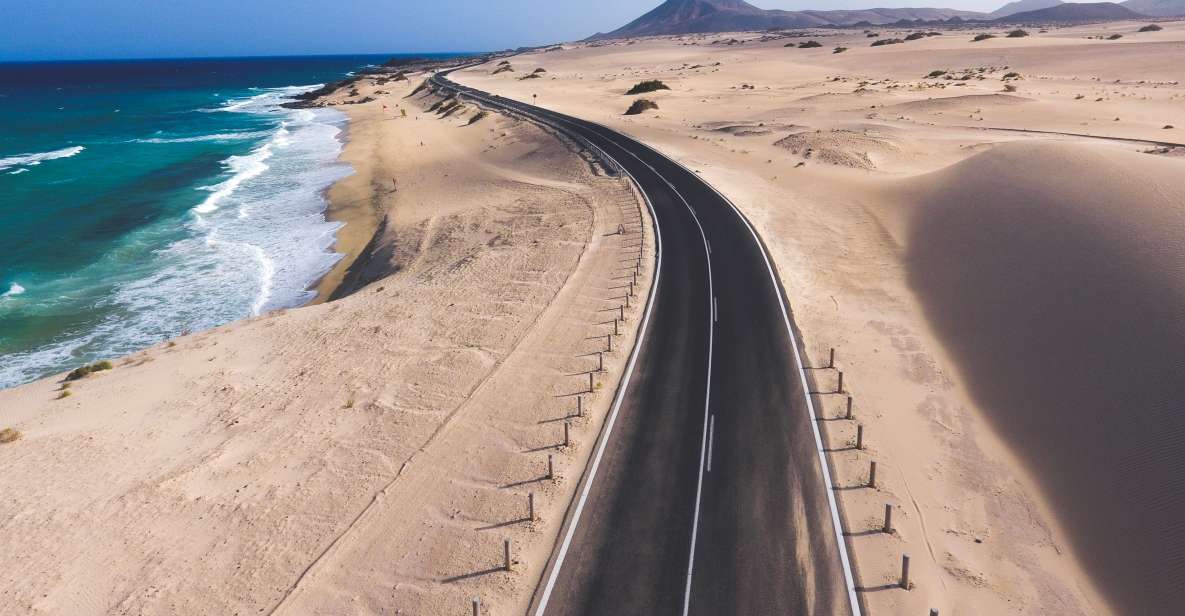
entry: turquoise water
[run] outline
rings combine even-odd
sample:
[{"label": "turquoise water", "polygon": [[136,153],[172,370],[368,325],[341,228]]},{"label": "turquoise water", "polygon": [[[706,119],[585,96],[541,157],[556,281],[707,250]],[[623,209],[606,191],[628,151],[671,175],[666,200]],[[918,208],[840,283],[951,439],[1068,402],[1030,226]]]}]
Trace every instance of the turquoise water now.
[{"label": "turquoise water", "polygon": [[326,221],[324,190],[352,171],[338,160],[346,117],[333,109],[289,110],[278,106],[290,96],[391,56],[355,56],[161,61],[0,64],[0,247],[0,387],[11,386],[91,361],[123,355],[188,331],[197,331],[275,309],[300,305],[314,297],[309,288],[341,258],[331,250],[338,224]]}]

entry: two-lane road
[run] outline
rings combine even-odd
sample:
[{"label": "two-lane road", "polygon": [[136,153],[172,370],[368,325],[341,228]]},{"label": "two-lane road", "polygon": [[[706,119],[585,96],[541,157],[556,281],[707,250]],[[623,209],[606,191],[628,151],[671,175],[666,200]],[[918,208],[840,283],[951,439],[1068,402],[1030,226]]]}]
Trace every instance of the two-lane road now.
[{"label": "two-lane road", "polygon": [[493,107],[520,113],[595,146],[631,175],[650,203],[660,254],[648,324],[636,350],[635,366],[619,397],[612,426],[578,492],[574,511],[534,599],[533,612],[539,616],[569,614],[859,614],[850,568],[798,348],[785,297],[759,237],[731,203],[692,172],[645,145],[602,126],[455,84],[442,73],[432,83]]}]

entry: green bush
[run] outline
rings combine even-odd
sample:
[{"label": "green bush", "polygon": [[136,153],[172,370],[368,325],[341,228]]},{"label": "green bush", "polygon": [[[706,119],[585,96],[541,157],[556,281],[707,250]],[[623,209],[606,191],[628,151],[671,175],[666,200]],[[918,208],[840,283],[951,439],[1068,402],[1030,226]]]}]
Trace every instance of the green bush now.
[{"label": "green bush", "polygon": [[934,70],[929,73],[925,78],[935,78],[940,77],[946,75],[948,71],[944,70]]},{"label": "green bush", "polygon": [[65,378],[66,381],[73,381],[78,380],[97,372],[113,369],[113,365],[110,361],[104,360],[91,364],[82,366],[70,372]]},{"label": "green bush", "polygon": [[0,443],[11,443],[21,438],[22,434],[18,431],[12,428],[7,428],[0,430]]},{"label": "green bush", "polygon": [[822,44],[814,40],[810,40],[799,44],[798,47],[801,48],[815,48],[822,47]]},{"label": "green bush", "polygon": [[647,99],[639,99],[634,101],[625,113],[625,115],[637,115],[642,113],[647,110],[660,108],[656,103]]},{"label": "green bush", "polygon": [[1018,29],[1012,31],[1007,34],[1008,38],[1020,38],[1029,36],[1028,32],[1022,29]]},{"label": "green bush", "polygon": [[659,80],[647,80],[639,83],[632,87],[626,94],[629,95],[633,95],[657,91],[660,90],[670,90],[669,86]]},{"label": "green bush", "polygon": [[972,40],[972,42],[978,42],[994,38],[996,38],[996,36],[992,34],[987,33],[983,33],[975,36]]},{"label": "green bush", "polygon": [[1150,24],[1140,28],[1137,32],[1154,32],[1164,30],[1161,26],[1154,24]]},{"label": "green bush", "polygon": [[880,39],[873,42],[870,46],[874,47],[888,45],[905,43],[903,39],[897,38],[892,38],[890,39]]}]

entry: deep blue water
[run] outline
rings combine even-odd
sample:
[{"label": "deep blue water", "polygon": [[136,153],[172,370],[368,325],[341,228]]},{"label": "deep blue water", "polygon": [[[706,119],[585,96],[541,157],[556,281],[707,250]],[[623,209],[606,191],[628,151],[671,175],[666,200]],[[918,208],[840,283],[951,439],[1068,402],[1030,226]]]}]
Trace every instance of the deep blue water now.
[{"label": "deep blue water", "polygon": [[338,160],[345,117],[335,110],[285,110],[278,105],[289,96],[393,56],[361,56],[0,64],[0,387],[11,386],[90,361],[126,354],[186,331],[196,331],[269,310],[299,305],[313,298],[309,287],[339,260],[332,248],[337,224],[325,221],[324,189],[351,171]]}]

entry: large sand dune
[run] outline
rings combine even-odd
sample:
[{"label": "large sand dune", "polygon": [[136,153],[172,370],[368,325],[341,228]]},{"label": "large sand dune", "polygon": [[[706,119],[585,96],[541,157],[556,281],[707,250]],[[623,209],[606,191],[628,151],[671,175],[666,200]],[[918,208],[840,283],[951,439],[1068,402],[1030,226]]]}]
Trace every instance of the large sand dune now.
[{"label": "large sand dune", "polygon": [[1185,600],[1185,522],[1179,518],[1185,487],[1185,316],[1185,162],[1141,154],[1066,145],[1017,143],[996,147],[942,171],[911,181],[909,195],[918,205],[911,217],[907,259],[911,283],[921,296],[927,315],[951,350],[972,391],[996,427],[1033,467],[1090,571],[1117,595],[1119,607],[1132,614],[1174,613]]}]

